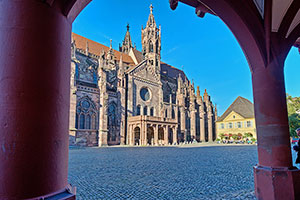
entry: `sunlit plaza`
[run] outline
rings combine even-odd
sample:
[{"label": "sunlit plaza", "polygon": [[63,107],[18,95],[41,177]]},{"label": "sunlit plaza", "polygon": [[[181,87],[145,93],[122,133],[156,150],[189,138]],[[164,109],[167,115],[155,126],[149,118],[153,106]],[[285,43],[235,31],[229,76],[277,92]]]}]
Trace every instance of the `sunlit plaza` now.
[{"label": "sunlit plaza", "polygon": [[254,145],[245,145],[239,146],[190,147],[127,147],[105,148],[71,148],[69,160],[69,182],[78,188],[77,195],[78,200],[93,199],[97,200],[102,199],[187,199],[256,199],[254,193],[253,167],[257,162],[257,147]]}]

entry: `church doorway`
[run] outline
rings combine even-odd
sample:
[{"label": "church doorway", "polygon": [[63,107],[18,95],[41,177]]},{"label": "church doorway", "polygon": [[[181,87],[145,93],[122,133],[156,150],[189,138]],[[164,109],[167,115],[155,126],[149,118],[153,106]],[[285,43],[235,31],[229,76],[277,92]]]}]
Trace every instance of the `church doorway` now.
[{"label": "church doorway", "polygon": [[154,131],[153,127],[148,127],[147,130],[147,144],[149,145],[153,145],[154,143]]},{"label": "church doorway", "polygon": [[140,145],[140,128],[139,127],[135,127],[134,132],[134,145]]},{"label": "church doorway", "polygon": [[173,144],[174,140],[173,142],[173,132],[172,128],[169,128],[168,141],[168,143]]}]

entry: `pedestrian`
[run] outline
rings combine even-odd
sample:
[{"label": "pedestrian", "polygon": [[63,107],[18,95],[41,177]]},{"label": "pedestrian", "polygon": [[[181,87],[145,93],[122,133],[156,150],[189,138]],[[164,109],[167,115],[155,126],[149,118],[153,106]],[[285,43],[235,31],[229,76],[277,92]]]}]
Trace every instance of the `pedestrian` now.
[{"label": "pedestrian", "polygon": [[[296,144],[293,148],[297,153],[297,155],[296,162],[294,163],[299,164],[300,162],[300,142],[298,138],[297,146]],[[296,133],[299,139],[300,136],[300,128],[298,128],[296,129]]]}]

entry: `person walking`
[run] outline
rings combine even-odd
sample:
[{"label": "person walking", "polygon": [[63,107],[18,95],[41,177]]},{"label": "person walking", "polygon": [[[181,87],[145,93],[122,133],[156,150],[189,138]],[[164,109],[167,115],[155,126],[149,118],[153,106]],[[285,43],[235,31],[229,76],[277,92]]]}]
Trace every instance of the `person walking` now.
[{"label": "person walking", "polygon": [[[297,145],[293,146],[293,149],[297,152],[297,156],[296,161],[295,163],[298,164],[300,163],[300,139],[298,139]],[[297,128],[296,131],[298,138],[300,138],[300,128]]]}]

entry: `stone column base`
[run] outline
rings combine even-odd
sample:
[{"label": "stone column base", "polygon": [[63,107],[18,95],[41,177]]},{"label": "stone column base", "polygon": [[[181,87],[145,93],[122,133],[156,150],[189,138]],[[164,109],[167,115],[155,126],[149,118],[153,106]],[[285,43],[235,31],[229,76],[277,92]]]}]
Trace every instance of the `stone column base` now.
[{"label": "stone column base", "polygon": [[58,191],[54,193],[43,196],[27,199],[28,200],[39,200],[44,199],[67,200],[76,200],[76,187],[72,187],[71,185],[68,185],[64,190]]},{"label": "stone column base", "polygon": [[255,194],[258,199],[269,200],[279,200],[286,199],[293,200],[300,199],[300,189],[299,191],[300,183],[300,170],[296,168],[291,169],[285,168],[274,168],[258,166],[254,166],[254,172],[255,190]]}]

